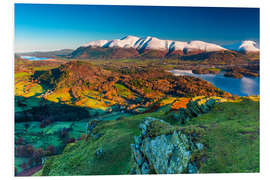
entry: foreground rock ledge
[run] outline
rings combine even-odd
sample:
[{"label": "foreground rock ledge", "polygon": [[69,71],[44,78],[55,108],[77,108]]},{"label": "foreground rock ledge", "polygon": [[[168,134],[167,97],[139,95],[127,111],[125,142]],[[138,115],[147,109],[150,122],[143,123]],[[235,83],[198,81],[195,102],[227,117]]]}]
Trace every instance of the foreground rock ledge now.
[{"label": "foreground rock ledge", "polygon": [[[191,138],[179,130],[173,130],[173,126],[166,122],[162,120],[156,119],[151,117],[147,117],[140,125],[141,134],[134,137],[134,144],[131,144],[132,156],[134,161],[134,165],[130,172],[133,174],[169,174],[192,173],[198,173],[198,170],[196,166],[191,160],[192,154],[196,151],[200,151],[203,149],[203,145],[198,142],[193,142]],[[162,135],[155,134],[155,128],[162,128],[164,131]]]}]

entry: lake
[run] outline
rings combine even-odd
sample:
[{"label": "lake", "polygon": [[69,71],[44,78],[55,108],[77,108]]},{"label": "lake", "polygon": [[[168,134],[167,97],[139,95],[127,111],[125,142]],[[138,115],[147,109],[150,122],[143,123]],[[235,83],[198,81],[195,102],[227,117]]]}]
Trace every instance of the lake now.
[{"label": "lake", "polygon": [[34,61],[45,60],[52,59],[47,57],[42,57],[28,56],[21,56],[21,58]]},{"label": "lake", "polygon": [[240,79],[230,78],[232,77],[226,77],[224,76],[224,72],[220,72],[219,74],[195,74],[190,70],[172,70],[168,71],[170,72],[177,76],[181,75],[185,75],[197,77],[205,80],[211,83],[218,88],[219,88],[234,95],[242,96],[255,95],[259,95],[260,93],[260,78],[258,77],[244,77]]}]

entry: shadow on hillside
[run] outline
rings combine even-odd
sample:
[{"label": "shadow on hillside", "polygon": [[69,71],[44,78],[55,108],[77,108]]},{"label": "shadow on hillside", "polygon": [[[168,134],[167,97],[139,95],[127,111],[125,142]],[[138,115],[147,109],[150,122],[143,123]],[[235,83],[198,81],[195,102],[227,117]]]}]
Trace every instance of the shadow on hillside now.
[{"label": "shadow on hillside", "polygon": [[[71,105],[64,104],[60,103],[57,103],[34,97],[30,97],[28,98],[20,96],[15,96],[15,122],[19,122],[38,121],[40,122],[48,119],[53,122],[56,121],[78,121],[90,117],[89,111],[93,110],[93,109]],[[17,107],[21,109],[21,111],[16,111]]]},{"label": "shadow on hillside", "polygon": [[55,87],[55,83],[59,77],[60,77],[62,72],[60,72],[59,68],[55,68],[50,70],[45,70],[35,71],[33,75],[32,76],[33,79],[36,80],[40,81],[39,83],[42,87],[42,88],[46,90],[51,89]]}]

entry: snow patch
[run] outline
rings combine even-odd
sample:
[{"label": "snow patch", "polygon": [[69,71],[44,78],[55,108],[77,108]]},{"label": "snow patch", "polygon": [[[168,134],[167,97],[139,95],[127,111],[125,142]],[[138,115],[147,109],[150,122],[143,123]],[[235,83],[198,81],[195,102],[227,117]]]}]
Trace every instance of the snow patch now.
[{"label": "snow patch", "polygon": [[150,49],[155,50],[162,50],[171,51],[178,50],[183,51],[184,49],[188,51],[196,50],[205,51],[203,52],[218,51],[222,51],[226,50],[226,49],[218,45],[201,41],[193,41],[187,42],[168,40],[162,40],[155,37],[148,36],[146,37],[141,38],[134,36],[130,36],[130,35],[121,39],[117,39],[109,41],[105,40],[95,41],[90,42],[87,44],[83,45],[83,47],[91,46],[94,47],[107,47],[130,48],[134,48],[138,50]]},{"label": "snow patch", "polygon": [[243,41],[241,45],[240,45],[238,50],[240,51],[249,52],[257,52],[261,51],[259,49],[255,47],[256,43],[256,42],[248,40],[244,41]]}]

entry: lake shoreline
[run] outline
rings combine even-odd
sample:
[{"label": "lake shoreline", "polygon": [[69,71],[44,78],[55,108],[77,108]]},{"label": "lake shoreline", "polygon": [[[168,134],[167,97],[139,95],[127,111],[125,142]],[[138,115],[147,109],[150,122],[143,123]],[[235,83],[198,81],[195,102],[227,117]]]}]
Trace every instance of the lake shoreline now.
[{"label": "lake shoreline", "polygon": [[211,83],[218,88],[227,92],[231,93],[232,95],[245,96],[255,95],[259,95],[260,89],[259,90],[260,77],[247,77],[245,76],[240,79],[229,77],[224,76],[225,71],[221,71],[217,74],[196,74],[191,71],[193,70],[187,70],[175,69],[174,70],[170,70],[166,71],[169,72],[176,76],[190,76],[200,78],[207,81]]}]

